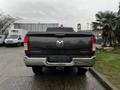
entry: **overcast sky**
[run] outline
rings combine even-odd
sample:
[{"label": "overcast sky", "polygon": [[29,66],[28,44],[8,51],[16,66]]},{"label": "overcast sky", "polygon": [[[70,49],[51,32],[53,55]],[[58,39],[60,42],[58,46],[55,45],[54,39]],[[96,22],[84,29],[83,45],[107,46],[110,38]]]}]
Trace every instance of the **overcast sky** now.
[{"label": "overcast sky", "polygon": [[81,23],[82,25],[82,29],[86,29],[87,25],[87,23],[89,23],[95,20],[95,14],[99,11],[104,11],[108,10],[117,12],[118,10],[119,0],[0,0],[0,10],[1,10],[11,15],[16,16],[27,18],[33,18],[37,19],[44,18],[49,18],[57,20],[60,24],[64,24],[66,26],[71,26],[76,27],[77,23]]}]

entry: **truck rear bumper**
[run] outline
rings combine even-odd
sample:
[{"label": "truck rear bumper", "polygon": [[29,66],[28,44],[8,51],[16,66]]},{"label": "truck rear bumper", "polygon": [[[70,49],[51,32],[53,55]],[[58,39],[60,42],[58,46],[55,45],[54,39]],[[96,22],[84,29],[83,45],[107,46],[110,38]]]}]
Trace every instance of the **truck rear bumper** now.
[{"label": "truck rear bumper", "polygon": [[26,65],[27,66],[31,67],[32,66],[47,66],[45,67],[50,66],[73,66],[86,67],[92,67],[93,66],[95,62],[95,57],[97,56],[93,56],[89,58],[72,58],[72,61],[68,63],[53,63],[47,62],[47,58],[33,58],[25,56],[24,57],[24,61]]}]

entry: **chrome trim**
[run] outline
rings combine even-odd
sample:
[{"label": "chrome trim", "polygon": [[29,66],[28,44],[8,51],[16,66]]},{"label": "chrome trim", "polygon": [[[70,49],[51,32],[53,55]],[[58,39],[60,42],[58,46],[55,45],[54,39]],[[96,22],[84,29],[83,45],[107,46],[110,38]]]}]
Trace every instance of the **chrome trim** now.
[{"label": "chrome trim", "polygon": [[78,59],[81,60],[90,60],[96,58],[96,56],[93,56],[89,58],[71,58],[74,60]]},{"label": "chrome trim", "polygon": [[30,57],[24,56],[24,61],[27,67],[28,66],[92,66],[94,64],[95,60],[94,60],[96,56],[93,56],[89,58],[72,58],[72,61],[69,63],[54,63],[48,62],[46,57],[44,58],[36,58],[32,57],[34,58]]}]

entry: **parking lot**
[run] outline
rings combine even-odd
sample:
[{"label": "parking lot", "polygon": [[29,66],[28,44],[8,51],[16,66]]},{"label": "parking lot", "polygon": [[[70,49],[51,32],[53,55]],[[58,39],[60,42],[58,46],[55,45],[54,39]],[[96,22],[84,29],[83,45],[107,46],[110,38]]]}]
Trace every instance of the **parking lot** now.
[{"label": "parking lot", "polygon": [[85,76],[79,75],[77,75],[76,70],[75,68],[72,69],[67,72],[66,72],[63,70],[51,70],[47,68],[44,68],[44,72],[43,74],[39,76],[35,76],[30,67],[26,67],[23,60],[24,52],[23,47],[7,47],[9,48],[4,47],[0,47],[0,90],[105,90],[93,76],[88,72],[87,73]]}]

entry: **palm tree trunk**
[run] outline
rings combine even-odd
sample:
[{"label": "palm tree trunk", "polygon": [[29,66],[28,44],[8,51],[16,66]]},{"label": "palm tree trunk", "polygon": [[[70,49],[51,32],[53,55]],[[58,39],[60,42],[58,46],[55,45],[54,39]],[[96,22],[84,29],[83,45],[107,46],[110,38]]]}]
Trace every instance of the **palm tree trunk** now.
[{"label": "palm tree trunk", "polygon": [[109,46],[112,47],[113,45],[112,41],[113,43],[112,31],[109,31],[108,34],[109,42]]}]

